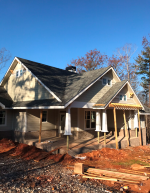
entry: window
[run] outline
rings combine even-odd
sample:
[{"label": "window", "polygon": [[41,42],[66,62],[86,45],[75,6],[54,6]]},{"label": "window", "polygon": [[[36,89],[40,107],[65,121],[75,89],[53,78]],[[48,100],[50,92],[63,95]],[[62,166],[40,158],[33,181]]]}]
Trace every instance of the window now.
[{"label": "window", "polygon": [[121,95],[120,94],[119,99],[123,101],[127,101],[127,96],[125,95]]},{"label": "window", "polygon": [[108,79],[108,85],[111,85],[111,81],[112,80]]},{"label": "window", "polygon": [[106,85],[106,78],[103,78],[103,85]]},{"label": "window", "polygon": [[47,122],[47,111],[42,111],[42,122]]},{"label": "window", "polygon": [[92,129],[96,128],[96,112],[94,111],[85,111],[85,128],[87,129],[91,129],[94,128]]},{"label": "window", "polygon": [[19,77],[23,75],[23,70],[22,69],[17,71],[16,72],[16,77]]},{"label": "window", "polygon": [[103,85],[111,85],[111,79],[105,78],[103,78]]},{"label": "window", "polygon": [[6,116],[6,112],[4,111],[0,111],[0,125],[5,125]]}]

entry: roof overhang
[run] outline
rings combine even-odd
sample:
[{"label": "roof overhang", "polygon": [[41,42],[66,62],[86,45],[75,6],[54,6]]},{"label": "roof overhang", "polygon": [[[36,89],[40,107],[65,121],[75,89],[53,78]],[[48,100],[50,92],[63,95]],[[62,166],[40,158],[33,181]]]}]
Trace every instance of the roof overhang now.
[{"label": "roof overhang", "polygon": [[4,109],[63,109],[66,107],[62,106],[40,106],[38,107],[9,107],[11,108],[7,107]]}]

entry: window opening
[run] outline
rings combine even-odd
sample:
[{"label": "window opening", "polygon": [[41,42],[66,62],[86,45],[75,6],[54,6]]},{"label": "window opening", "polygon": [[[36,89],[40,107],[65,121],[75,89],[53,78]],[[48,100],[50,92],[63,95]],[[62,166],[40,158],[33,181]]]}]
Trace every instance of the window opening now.
[{"label": "window opening", "polygon": [[47,111],[42,111],[42,122],[47,122]]},{"label": "window opening", "polygon": [[5,123],[6,116],[6,112],[4,111],[0,111],[0,125],[4,125]]}]

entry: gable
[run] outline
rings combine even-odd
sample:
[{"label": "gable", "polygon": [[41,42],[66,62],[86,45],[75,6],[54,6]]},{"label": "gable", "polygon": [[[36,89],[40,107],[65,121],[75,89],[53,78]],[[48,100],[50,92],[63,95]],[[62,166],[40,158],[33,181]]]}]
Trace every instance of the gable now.
[{"label": "gable", "polygon": [[[20,63],[16,63],[16,65],[14,68],[14,69],[9,77],[6,81],[4,85],[4,87],[7,91],[10,96],[14,102],[21,101],[28,101],[37,100],[48,99],[52,99],[53,97],[36,79],[29,71],[25,69],[23,65]],[[16,77],[16,72],[22,69],[23,71],[23,75],[18,77]]]},{"label": "gable", "polygon": [[[129,91],[128,85],[125,85],[122,89],[117,95],[111,102],[112,103],[128,104],[136,105],[137,103],[137,101],[135,101],[135,96],[131,97],[130,98],[130,93],[134,93],[130,90]],[[122,96],[122,100],[120,100],[120,94]],[[127,96],[125,98],[127,99],[125,100],[124,101],[124,96]],[[140,105],[139,102],[138,105]]]},{"label": "gable", "polygon": [[[75,100],[79,102],[84,102],[95,103],[102,97],[103,97],[108,90],[117,82],[119,81],[115,74],[112,70],[110,70],[95,83],[86,91],[78,98]],[[103,78],[111,80],[111,85],[104,85],[103,82]]]}]

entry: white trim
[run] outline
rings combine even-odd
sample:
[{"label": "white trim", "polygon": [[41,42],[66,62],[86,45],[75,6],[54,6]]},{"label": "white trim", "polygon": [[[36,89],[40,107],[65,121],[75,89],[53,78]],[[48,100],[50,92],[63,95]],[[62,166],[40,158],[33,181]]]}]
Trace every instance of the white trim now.
[{"label": "white trim", "polygon": [[64,109],[64,106],[42,106],[40,107],[15,107],[7,108],[7,107],[4,109]]},{"label": "white trim", "polygon": [[140,115],[150,115],[150,113],[141,113],[139,112]]},{"label": "white trim", "polygon": [[1,86],[6,76],[10,70],[10,69],[14,62],[17,58],[15,57],[7,71],[4,76],[0,84],[0,86]]},{"label": "white trim", "polygon": [[5,109],[5,105],[3,105],[0,101],[0,105],[2,109]]},{"label": "white trim", "polygon": [[[111,67],[109,68],[100,76],[88,86],[78,94],[74,97],[72,97],[74,98],[70,100],[65,106],[65,108],[76,99],[89,88],[102,77],[109,71],[114,68]],[[117,75],[117,77],[118,77],[118,76]],[[120,79],[119,78],[119,80],[120,80]]]},{"label": "white trim", "polygon": [[136,94],[132,88],[129,82],[127,82],[129,86],[133,92],[140,104],[143,108],[144,109],[143,105],[142,104],[138,98]]},{"label": "white trim", "polygon": [[30,72],[35,79],[50,93],[51,94],[60,102],[62,102],[51,90],[38,79],[25,65],[16,57],[15,57],[9,68],[6,73],[0,84],[1,85],[5,78],[10,69],[16,59],[18,62],[19,63],[29,72]]}]

